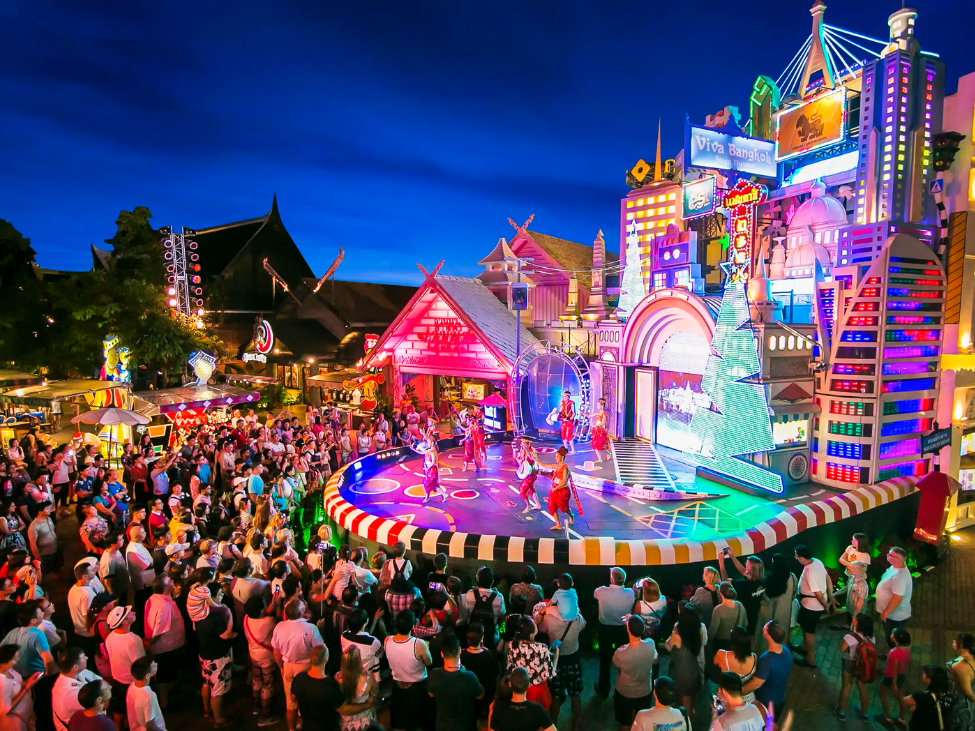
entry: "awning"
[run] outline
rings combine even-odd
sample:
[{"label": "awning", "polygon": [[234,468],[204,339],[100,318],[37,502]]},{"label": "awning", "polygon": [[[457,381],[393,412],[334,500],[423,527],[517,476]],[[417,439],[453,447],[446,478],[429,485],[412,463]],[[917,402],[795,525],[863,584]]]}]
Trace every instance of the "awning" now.
[{"label": "awning", "polygon": [[35,385],[8,389],[0,393],[0,401],[16,404],[39,407],[49,407],[52,401],[56,399],[61,400],[116,389],[128,389],[131,384],[112,381],[103,381],[91,379],[68,379],[70,380],[52,382],[45,385]]},{"label": "awning", "polygon": [[135,392],[134,397],[146,403],[148,407],[137,402],[135,410],[147,416],[182,412],[188,409],[205,409],[213,407],[230,406],[247,403],[257,403],[261,397],[259,393],[223,384],[211,384],[201,390],[193,386],[188,386],[168,389]]},{"label": "awning", "polygon": [[347,380],[359,377],[364,374],[354,369],[345,369],[340,371],[322,372],[313,376],[309,376],[306,380],[307,385],[315,385],[324,386],[337,384],[341,384]]},{"label": "awning", "polygon": [[7,388],[34,385],[44,381],[43,377],[24,372],[8,369],[0,369],[0,388]]},{"label": "awning", "polygon": [[217,375],[225,375],[225,380],[229,383],[233,383],[252,384],[258,386],[264,386],[279,383],[281,379],[277,377],[269,376],[252,375],[230,374],[214,374]]},{"label": "awning", "polygon": [[[775,416],[799,416],[805,418],[809,418],[809,416],[820,413],[821,407],[814,403],[807,403],[803,404],[795,404],[771,405],[772,411]],[[789,419],[789,421],[797,419]]]}]

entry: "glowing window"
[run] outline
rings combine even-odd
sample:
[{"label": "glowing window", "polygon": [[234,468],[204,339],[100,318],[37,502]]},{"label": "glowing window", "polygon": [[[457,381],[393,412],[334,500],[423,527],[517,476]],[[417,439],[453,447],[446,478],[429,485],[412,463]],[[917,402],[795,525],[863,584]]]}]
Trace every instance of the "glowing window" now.
[{"label": "glowing window", "polygon": [[775,351],[776,349],[776,336],[773,335],[769,337],[769,339],[768,346],[771,351]]},{"label": "glowing window", "polygon": [[785,350],[786,344],[786,339],[784,335],[780,335],[778,338],[778,344],[779,350]]}]

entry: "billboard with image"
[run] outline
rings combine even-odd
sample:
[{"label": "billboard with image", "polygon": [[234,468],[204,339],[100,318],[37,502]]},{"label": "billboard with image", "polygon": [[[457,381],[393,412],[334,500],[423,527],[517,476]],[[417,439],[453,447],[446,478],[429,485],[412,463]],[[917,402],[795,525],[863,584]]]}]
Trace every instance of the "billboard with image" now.
[{"label": "billboard with image", "polygon": [[822,147],[841,142],[845,137],[847,101],[845,88],[839,88],[798,106],[787,109],[776,116],[775,154],[776,161],[782,161]]}]

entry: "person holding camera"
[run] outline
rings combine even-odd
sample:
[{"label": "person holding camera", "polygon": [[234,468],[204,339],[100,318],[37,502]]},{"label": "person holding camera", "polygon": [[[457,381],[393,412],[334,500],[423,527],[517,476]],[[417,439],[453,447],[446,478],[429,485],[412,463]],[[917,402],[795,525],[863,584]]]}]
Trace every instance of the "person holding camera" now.
[{"label": "person holding camera", "polygon": [[763,731],[766,727],[766,710],[759,702],[745,703],[743,699],[741,677],[733,672],[722,672],[719,678],[717,694],[713,697],[712,712],[712,722],[708,731]]}]

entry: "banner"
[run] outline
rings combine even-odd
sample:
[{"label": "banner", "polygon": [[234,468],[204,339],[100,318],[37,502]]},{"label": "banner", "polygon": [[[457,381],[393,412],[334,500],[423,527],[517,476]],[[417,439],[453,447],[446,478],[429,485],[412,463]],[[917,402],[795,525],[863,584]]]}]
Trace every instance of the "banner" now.
[{"label": "banner", "polygon": [[775,146],[773,142],[741,135],[732,135],[720,130],[692,125],[687,125],[685,145],[689,167],[739,172],[743,174],[775,179],[777,175],[777,167],[774,157]]},{"label": "banner", "polygon": [[818,148],[841,142],[845,136],[846,108],[846,88],[840,88],[797,107],[790,108],[776,116],[776,161],[782,161],[805,153]]}]

